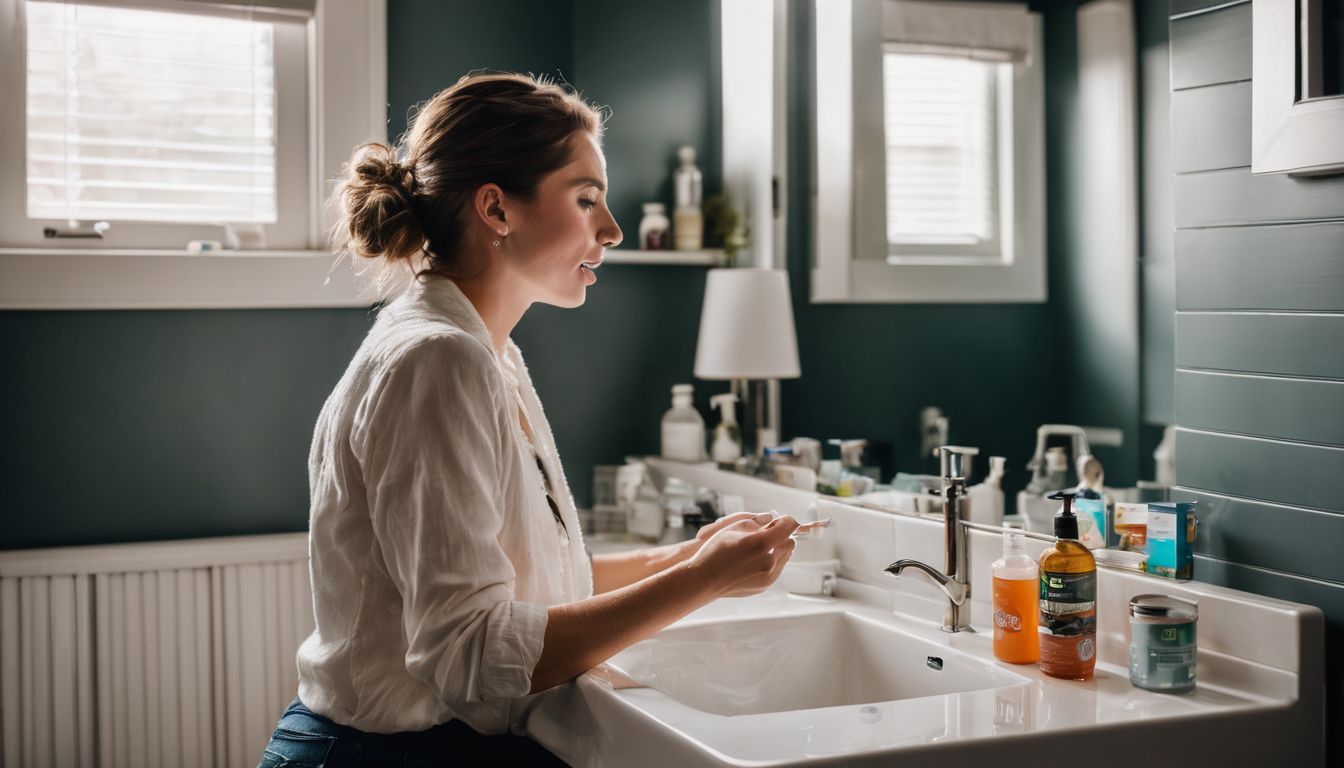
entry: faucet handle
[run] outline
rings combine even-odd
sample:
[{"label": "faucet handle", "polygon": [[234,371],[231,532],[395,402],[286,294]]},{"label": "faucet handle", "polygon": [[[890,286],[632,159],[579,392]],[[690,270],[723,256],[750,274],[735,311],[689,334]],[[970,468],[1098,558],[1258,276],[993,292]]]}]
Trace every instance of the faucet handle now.
[{"label": "faucet handle", "polygon": [[979,448],[947,445],[938,447],[936,452],[940,459],[941,475],[945,480],[955,478],[968,479],[971,472],[971,458],[979,453]]}]

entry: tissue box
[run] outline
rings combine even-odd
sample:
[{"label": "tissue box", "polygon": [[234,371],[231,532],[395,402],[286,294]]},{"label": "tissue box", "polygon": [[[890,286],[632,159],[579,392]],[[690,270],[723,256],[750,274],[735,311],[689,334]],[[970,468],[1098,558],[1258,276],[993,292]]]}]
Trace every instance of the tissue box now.
[{"label": "tissue box", "polygon": [[1193,575],[1193,563],[1192,546],[1195,536],[1195,502],[1148,503],[1146,535],[1147,568],[1150,573],[1171,578],[1191,579]]}]

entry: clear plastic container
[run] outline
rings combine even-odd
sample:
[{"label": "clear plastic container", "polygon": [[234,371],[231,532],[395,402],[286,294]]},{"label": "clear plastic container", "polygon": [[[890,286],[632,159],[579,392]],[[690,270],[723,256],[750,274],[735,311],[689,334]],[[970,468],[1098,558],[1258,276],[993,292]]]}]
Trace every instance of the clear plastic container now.
[{"label": "clear plastic container", "polygon": [[703,418],[692,404],[693,386],[689,384],[677,384],[672,387],[672,407],[663,416],[661,424],[661,457],[686,462],[700,462],[705,460],[705,427]]},{"label": "clear plastic container", "polygon": [[1006,662],[1018,664],[1031,664],[1039,661],[1038,616],[1039,571],[1036,562],[1025,554],[1022,535],[1006,531],[1003,535],[1003,556],[992,564],[993,638],[993,651],[996,658]]}]

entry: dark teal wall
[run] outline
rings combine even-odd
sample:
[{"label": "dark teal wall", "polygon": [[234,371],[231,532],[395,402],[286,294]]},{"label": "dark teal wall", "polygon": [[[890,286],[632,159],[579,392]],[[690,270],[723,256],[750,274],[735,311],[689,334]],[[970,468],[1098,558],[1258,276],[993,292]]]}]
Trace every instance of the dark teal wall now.
[{"label": "dark teal wall", "polygon": [[1194,575],[1200,580],[1321,607],[1327,618],[1327,717],[1332,765],[1344,761],[1344,735],[1337,726],[1344,717],[1344,526],[1344,316],[1344,175],[1308,178],[1250,173],[1251,63],[1251,4],[1187,0],[1183,8],[1195,12],[1170,20],[1175,221],[1177,482],[1179,498],[1198,500],[1200,524]]},{"label": "dark teal wall", "polygon": [[573,81],[572,3],[541,0],[492,0],[488,2],[447,2],[431,0],[389,0],[387,9],[388,59],[389,138],[397,139],[407,127],[407,110],[475,69],[492,69],[525,72]]},{"label": "dark teal wall", "polygon": [[[513,334],[524,354],[553,429],[577,504],[589,505],[593,465],[622,463],[626,455],[658,452],[660,416],[670,407],[670,386],[691,381],[705,271],[702,267],[610,265],[601,268],[584,307],[576,311],[534,306]],[[635,247],[643,201],[672,202],[671,178],[678,146],[689,143],[698,148],[707,192],[720,188],[719,130],[718,0],[669,3],[630,3],[619,0],[573,0],[573,83],[590,99],[610,109],[604,142],[610,189],[607,200],[625,234],[625,247]],[[700,410],[708,414],[708,394],[727,388],[718,382],[695,382]]]},{"label": "dark teal wall", "polygon": [[317,413],[373,320],[365,309],[239,311],[30,311],[0,313],[1,400],[5,403],[0,446],[0,549],[302,530],[307,527],[307,453]]}]

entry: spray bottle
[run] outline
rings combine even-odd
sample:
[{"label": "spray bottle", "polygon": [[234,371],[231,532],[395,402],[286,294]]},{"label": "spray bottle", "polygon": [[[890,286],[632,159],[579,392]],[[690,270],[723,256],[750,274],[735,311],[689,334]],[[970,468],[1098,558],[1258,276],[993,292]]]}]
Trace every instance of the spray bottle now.
[{"label": "spray bottle", "polygon": [[729,392],[710,397],[711,409],[720,408],[721,420],[715,428],[711,448],[711,456],[714,462],[731,469],[742,454],[743,447],[740,429],[735,417],[735,405],[738,401],[738,397],[735,393]]}]

